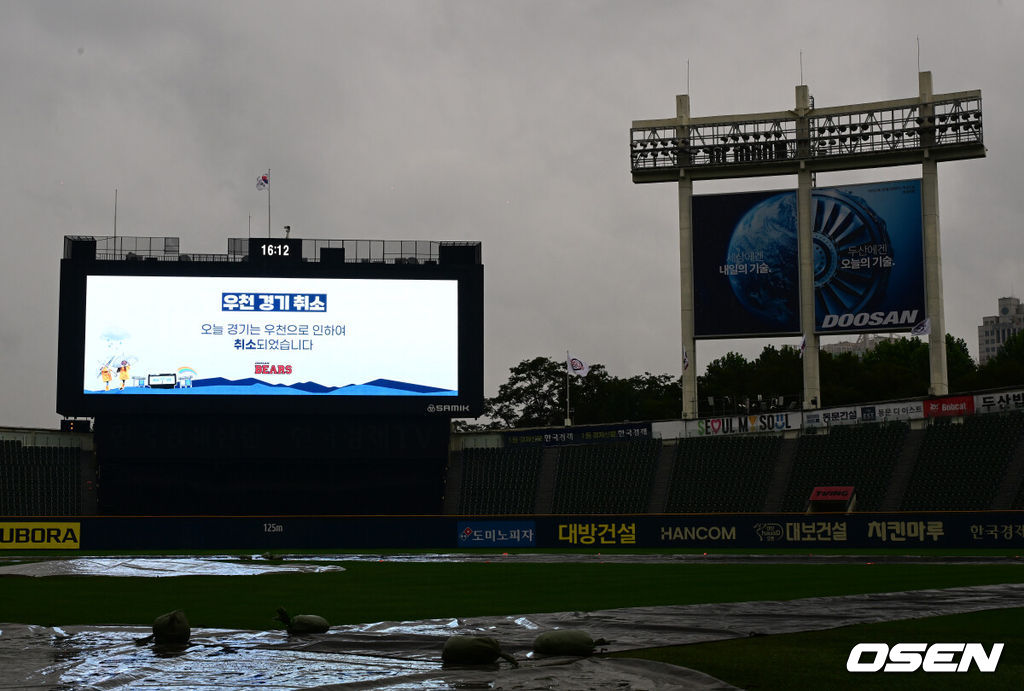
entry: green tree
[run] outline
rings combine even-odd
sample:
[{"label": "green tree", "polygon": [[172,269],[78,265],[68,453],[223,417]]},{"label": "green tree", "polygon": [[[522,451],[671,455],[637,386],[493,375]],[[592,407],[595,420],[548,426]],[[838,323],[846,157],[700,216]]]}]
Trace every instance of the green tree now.
[{"label": "green tree", "polygon": [[698,378],[698,408],[701,415],[710,415],[720,413],[734,413],[749,397],[752,390],[752,380],[754,372],[754,364],[748,361],[740,353],[731,352],[709,363],[705,374]]},{"label": "green tree", "polygon": [[[882,342],[861,357],[851,353],[836,355],[820,352],[821,407],[835,406],[927,395],[929,386],[929,347],[926,341],[906,337]],[[774,347],[768,344],[753,363],[733,351],[713,361],[698,379],[698,409],[701,416],[724,414],[779,407],[778,397],[784,397],[783,408],[802,401],[802,367],[799,350],[791,346]],[[637,420],[675,419],[681,414],[681,378],[647,372],[627,378],[612,377],[601,364],[593,364],[585,377],[570,377],[572,417],[575,424],[593,424]],[[501,385],[496,396],[485,401],[486,422],[479,424],[453,422],[456,429],[562,426],[565,415],[566,373],[564,361],[535,356],[511,368],[508,381]],[[946,334],[947,370],[951,391],[960,392],[1024,384],[1024,331],[1009,340],[986,366],[978,369],[969,353],[965,341]]]},{"label": "green tree", "polygon": [[778,398],[783,397],[789,402],[799,402],[802,395],[801,389],[802,371],[800,352],[797,348],[787,345],[777,349],[773,346],[769,345],[764,347],[759,357],[753,364],[752,390],[748,393],[755,399],[759,394],[767,401],[771,401],[767,408],[778,407]]},{"label": "green tree", "polygon": [[946,347],[947,375],[950,392],[968,392],[977,388],[977,379],[978,367],[970,355],[966,342],[961,338],[955,338],[948,332],[945,336]]},{"label": "green tree", "polygon": [[996,388],[1020,385],[1024,384],[1024,331],[1020,331],[1010,338],[1002,345],[996,355],[985,363],[978,371],[979,388]]},{"label": "green tree", "polygon": [[823,350],[819,355],[819,376],[821,388],[821,399],[818,403],[823,407],[844,405],[873,399],[864,382],[864,364],[858,355],[851,352],[835,354]]},{"label": "green tree", "polygon": [[883,341],[863,356],[863,384],[857,402],[924,396],[928,393],[929,372],[928,345],[920,340],[902,337],[891,341]]},{"label": "green tree", "polygon": [[[625,421],[679,418],[681,409],[680,380],[666,374],[656,375],[649,372],[625,379],[611,376],[602,364],[592,364],[586,377],[569,377],[571,416],[575,424],[593,424]],[[511,369],[508,381],[500,386],[497,396],[485,400],[485,416],[489,421],[479,425],[463,423],[457,425],[456,430],[486,429],[562,425],[565,417],[566,372],[564,363],[544,356],[522,361]]]},{"label": "green tree", "polygon": [[499,387],[498,395],[485,401],[485,416],[491,420],[493,427],[514,427],[547,426],[560,424],[564,414],[564,386],[566,367],[564,362],[556,362],[550,358],[538,356],[532,359],[522,361],[510,369],[509,379]]}]

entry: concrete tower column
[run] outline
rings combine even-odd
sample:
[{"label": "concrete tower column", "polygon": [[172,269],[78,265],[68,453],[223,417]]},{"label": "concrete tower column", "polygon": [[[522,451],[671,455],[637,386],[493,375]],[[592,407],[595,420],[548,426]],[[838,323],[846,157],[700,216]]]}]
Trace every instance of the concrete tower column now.
[{"label": "concrete tower column", "polygon": [[[821,406],[819,363],[819,339],[815,331],[815,311],[814,260],[812,234],[812,216],[811,199],[812,179],[811,171],[802,162],[798,173],[797,207],[798,219],[799,300],[801,330],[804,341],[804,349],[802,359],[803,373],[803,400],[802,405],[804,409],[815,409]],[[810,109],[810,95],[807,85],[796,86],[797,139],[798,147],[809,146],[809,127],[807,114]]]},{"label": "concrete tower column", "polygon": [[[697,418],[697,388],[694,310],[692,214],[693,180],[686,175],[686,169],[684,165],[680,170],[678,185],[680,276],[682,403],[682,419],[693,419]],[[688,139],[689,101],[688,95],[676,95],[677,117],[681,124],[677,129],[677,139],[680,143],[680,155],[684,155],[681,142]]]},{"label": "concrete tower column", "polygon": [[[923,130],[921,134],[923,151],[922,170],[922,203],[926,308],[926,316],[930,320],[929,349],[930,384],[929,394],[937,396],[949,394],[946,354],[943,290],[941,276],[941,255],[937,171],[937,162],[930,154],[927,145],[934,142],[934,131]],[[926,124],[929,117],[934,115],[932,81],[931,72],[919,72],[920,116]]]}]

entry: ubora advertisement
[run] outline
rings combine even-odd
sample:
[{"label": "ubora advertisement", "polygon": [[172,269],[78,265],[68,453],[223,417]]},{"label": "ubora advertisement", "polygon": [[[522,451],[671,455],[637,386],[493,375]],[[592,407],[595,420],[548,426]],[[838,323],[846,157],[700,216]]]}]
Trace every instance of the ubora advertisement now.
[{"label": "ubora advertisement", "polygon": [[135,276],[91,275],[87,277],[83,392],[90,396],[187,396],[210,395],[337,396],[458,396],[458,288],[456,280],[247,277]]},{"label": "ubora advertisement", "polygon": [[0,522],[0,549],[71,549],[76,550],[80,548],[81,532],[81,522]]}]

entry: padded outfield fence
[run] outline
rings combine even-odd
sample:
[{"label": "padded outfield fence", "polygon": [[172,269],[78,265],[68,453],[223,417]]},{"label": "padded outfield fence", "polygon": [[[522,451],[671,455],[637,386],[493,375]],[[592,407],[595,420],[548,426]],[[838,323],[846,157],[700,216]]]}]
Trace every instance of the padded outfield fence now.
[{"label": "padded outfield fence", "polygon": [[991,548],[1018,549],[1024,547],[1024,512],[916,513],[826,514],[811,516],[796,514],[624,515],[525,516],[403,516],[103,517],[16,519],[0,519],[0,554],[36,550],[86,551],[151,550],[184,551],[211,550],[250,550],[280,554],[289,550],[344,550],[419,549],[438,551],[481,548],[493,551],[543,549],[620,552],[642,549],[686,550],[697,548],[713,555],[717,550],[791,548],[808,554],[850,549],[863,551]]}]

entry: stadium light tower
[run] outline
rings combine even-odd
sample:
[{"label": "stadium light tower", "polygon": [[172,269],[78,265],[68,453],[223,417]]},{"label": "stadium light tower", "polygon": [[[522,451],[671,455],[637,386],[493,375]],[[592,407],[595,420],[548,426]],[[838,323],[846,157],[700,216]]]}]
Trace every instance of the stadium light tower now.
[{"label": "stadium light tower", "polygon": [[[931,72],[920,72],[918,97],[815,109],[807,85],[797,85],[795,109],[788,111],[691,118],[689,95],[676,95],[676,117],[632,122],[630,134],[630,158],[633,183],[675,182],[678,190],[681,287],[682,358],[696,356],[696,338],[710,338],[695,331],[693,182],[699,180],[785,175],[797,175],[796,222],[799,300],[799,332],[804,338],[803,373],[803,408],[818,408],[821,404],[818,355],[819,335],[830,332],[816,318],[816,290],[834,275],[824,276],[831,252],[834,273],[835,249],[820,232],[820,218],[813,216],[812,195],[814,173],[918,164],[922,165],[921,204],[923,239],[925,314],[929,325],[930,395],[948,394],[940,251],[937,174],[937,162],[985,157],[980,90],[933,95]],[[683,369],[683,419],[697,417],[696,367]],[[858,332],[911,330],[909,325],[899,328],[872,326],[863,327]],[[842,288],[848,293],[857,289],[845,284]],[[858,333],[855,328],[842,333]]]}]

